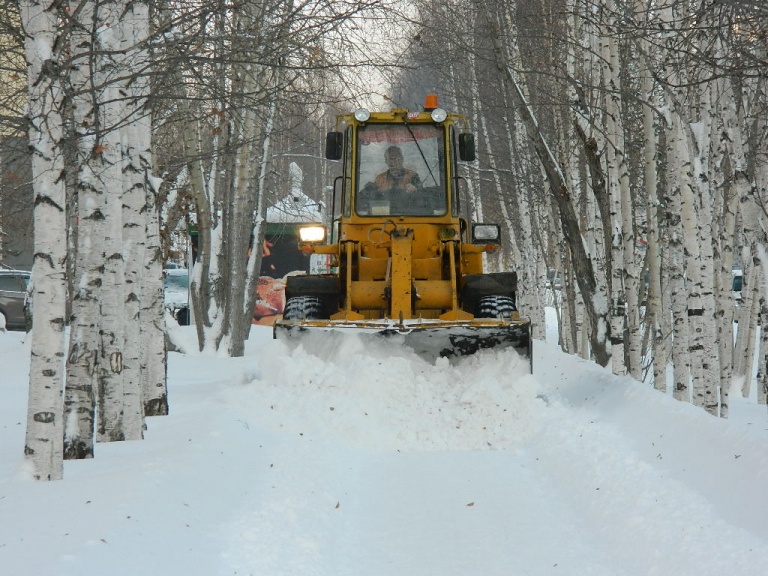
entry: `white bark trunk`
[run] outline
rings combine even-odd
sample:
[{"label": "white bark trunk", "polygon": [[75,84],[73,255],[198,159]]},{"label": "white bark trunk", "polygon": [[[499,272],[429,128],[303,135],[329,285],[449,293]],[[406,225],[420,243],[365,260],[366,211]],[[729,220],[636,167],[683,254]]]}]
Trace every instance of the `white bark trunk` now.
[{"label": "white bark trunk", "polygon": [[34,196],[34,258],[32,271],[34,312],[34,327],[32,333],[30,379],[25,454],[34,478],[44,480],[57,480],[63,477],[63,405],[62,394],[65,370],[64,361],[66,355],[64,333],[67,294],[66,287],[66,194],[63,174],[64,168],[62,148],[63,124],[61,113],[64,93],[61,85],[57,49],[60,12],[57,3],[37,0],[21,0],[19,4],[22,24],[25,32],[25,51],[28,64],[29,106],[28,112]]},{"label": "white bark trunk", "polygon": [[737,374],[743,379],[742,392],[743,397],[749,397],[754,369],[754,359],[757,331],[757,324],[755,320],[758,316],[760,309],[760,292],[755,282],[757,267],[750,266],[748,276],[745,275],[742,290],[743,302],[738,314],[740,330],[738,332],[737,341],[734,351],[735,358],[739,360]]},{"label": "white bark trunk", "polygon": [[617,64],[618,57],[613,28],[610,27],[603,32],[601,43],[601,52],[603,64],[603,81],[605,116],[605,172],[607,176],[610,201],[611,223],[611,264],[612,276],[610,280],[611,294],[611,339],[612,369],[614,374],[619,375],[627,374],[626,353],[628,344],[625,340],[626,318],[626,293],[624,287],[625,264],[624,257],[622,202],[623,196],[620,165],[623,145],[620,130],[620,116],[621,112],[619,97],[620,89]]},{"label": "white bark trunk", "polygon": [[687,132],[688,148],[693,168],[693,181],[683,186],[683,221],[689,241],[687,245],[689,256],[688,272],[692,285],[689,294],[689,317],[693,339],[690,346],[693,355],[694,373],[694,403],[714,415],[727,416],[727,389],[718,392],[720,381],[720,370],[718,350],[716,342],[712,232],[712,192],[709,186],[710,178],[708,172],[710,145],[711,105],[708,97],[709,91],[705,89],[701,96],[700,122],[693,126],[689,123]]},{"label": "white bark trunk", "polygon": [[674,397],[685,402],[691,401],[690,380],[690,356],[688,348],[688,307],[684,271],[683,246],[685,233],[682,224],[682,202],[681,183],[679,177],[686,170],[685,165],[688,161],[683,151],[681,119],[673,113],[670,113],[670,125],[667,134],[667,164],[668,196],[666,200],[669,238],[668,247],[668,259],[671,309],[673,320],[673,341],[672,345]]},{"label": "white bark trunk", "polygon": [[130,98],[126,106],[131,119],[123,135],[123,148],[125,156],[124,205],[124,231],[127,280],[130,291],[126,299],[127,311],[126,351],[131,358],[126,385],[126,404],[133,416],[127,426],[130,438],[140,438],[144,427],[143,415],[167,414],[166,369],[163,318],[162,256],[160,252],[159,228],[155,189],[152,182],[151,125],[149,112],[146,107],[150,89],[148,72],[150,56],[147,47],[149,32],[149,7],[147,1],[134,1],[128,5],[122,20],[127,51],[127,68],[143,71],[124,88]]},{"label": "white bark trunk", "polygon": [[[644,187],[646,198],[648,228],[647,245],[648,286],[647,290],[646,321],[649,325],[651,341],[654,388],[665,393],[667,388],[666,375],[667,357],[666,348],[663,344],[665,332],[664,312],[661,296],[661,259],[658,214],[659,201],[657,188],[658,184],[656,154],[657,156],[656,133],[654,123],[654,112],[650,105],[644,105],[643,110],[644,150]],[[642,74],[643,97],[649,102],[653,101],[653,81],[649,70],[644,66]]]},{"label": "white bark trunk", "polygon": [[[124,290],[125,284],[125,262],[123,254],[122,171],[123,165],[122,142],[119,125],[122,119],[122,98],[118,86],[112,81],[113,75],[120,74],[121,69],[110,53],[121,48],[119,27],[102,25],[97,31],[98,46],[102,52],[98,59],[96,76],[97,84],[103,83],[105,88],[100,96],[102,130],[98,152],[103,156],[104,168],[101,177],[105,190],[110,191],[105,196],[104,244],[105,254],[101,304],[101,355],[99,369],[99,384],[97,437],[99,441],[121,441],[126,439],[126,418],[130,419],[132,414],[125,411],[125,366],[126,354],[125,327],[126,319]],[[119,22],[121,2],[108,2],[98,5],[97,22]]]},{"label": "white bark trunk", "polygon": [[[274,128],[274,121],[278,111],[277,103],[273,102],[269,109],[266,122],[263,131],[260,156],[252,158],[254,165],[258,161],[259,170],[255,188],[256,206],[254,211],[255,217],[252,229],[252,235],[255,246],[263,236],[262,232],[264,220],[263,216],[266,212],[266,183],[268,160],[272,143],[272,135]],[[248,261],[246,287],[248,296],[255,294],[255,287],[258,279],[261,256],[260,249],[253,249]],[[249,297],[244,300],[243,315],[251,318],[253,309],[254,297]],[[327,222],[330,227],[332,222]]]},{"label": "white bark trunk", "polygon": [[734,365],[734,336],[733,325],[735,310],[732,292],[736,221],[736,213],[738,209],[736,194],[731,185],[732,176],[726,176],[725,163],[725,145],[719,135],[723,133],[721,120],[717,119],[713,124],[712,138],[715,149],[711,168],[713,189],[718,191],[718,209],[713,217],[713,231],[717,237],[719,260],[719,268],[713,270],[715,277],[715,311],[718,351],[720,362],[720,388],[727,395],[730,389]]},{"label": "white bark trunk", "polygon": [[159,185],[155,178],[149,176],[146,188],[146,246],[141,300],[144,335],[142,342],[144,347],[142,355],[143,360],[142,381],[145,416],[153,416],[168,415],[169,409],[167,387],[167,357],[164,326],[164,299],[162,277],[163,265],[160,232],[160,223],[158,203]]},{"label": "white bark trunk", "polygon": [[[151,165],[147,150],[150,127],[147,122],[148,118],[143,108],[147,89],[147,78],[142,75],[132,78],[132,82],[122,81],[115,87],[128,97],[120,102],[121,113],[128,121],[120,130],[122,185],[122,256],[124,264],[124,280],[123,293],[125,312],[123,328],[124,334],[124,435],[126,440],[142,440],[144,428],[142,372],[141,368],[143,361],[141,346],[144,331],[141,313],[141,300],[146,244],[146,193],[144,188],[147,171]],[[141,33],[141,6],[145,8],[143,28],[148,28],[148,16],[145,3],[131,2],[121,6],[121,19],[116,27],[123,52],[116,57],[116,65],[127,78],[133,70],[144,70],[147,64],[145,51],[135,47],[146,41],[146,34]]]},{"label": "white bark trunk", "polygon": [[65,393],[65,425],[64,454],[67,459],[93,458],[96,392],[98,388],[97,369],[100,353],[100,293],[104,255],[102,243],[103,229],[104,190],[98,176],[103,168],[101,154],[93,154],[97,142],[94,131],[99,125],[96,115],[95,93],[89,89],[94,63],[91,47],[91,35],[95,6],[91,1],[70,5],[77,19],[73,23],[70,42],[73,65],[70,70],[70,81],[75,94],[72,104],[77,141],[77,186],[78,224],[76,269],[79,277],[73,296],[67,383]]}]

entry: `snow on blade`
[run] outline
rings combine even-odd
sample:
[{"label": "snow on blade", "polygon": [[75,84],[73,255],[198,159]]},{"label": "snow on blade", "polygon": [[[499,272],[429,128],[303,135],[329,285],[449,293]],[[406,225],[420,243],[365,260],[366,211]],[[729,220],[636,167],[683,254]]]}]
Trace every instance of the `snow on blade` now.
[{"label": "snow on blade", "polygon": [[[253,394],[269,402],[272,408],[264,415],[272,426],[342,436],[347,443],[382,449],[397,449],[405,451],[497,449],[520,443],[537,429],[537,413],[544,405],[537,397],[537,382],[528,373],[528,361],[509,349],[501,351],[482,350],[453,365],[444,357],[429,363],[395,339],[329,331],[305,334],[299,345],[287,354],[266,351],[260,361],[263,379],[252,384],[256,389]],[[301,398],[302,407],[279,405],[279,399],[285,397],[285,386],[293,388],[291,397]]]}]

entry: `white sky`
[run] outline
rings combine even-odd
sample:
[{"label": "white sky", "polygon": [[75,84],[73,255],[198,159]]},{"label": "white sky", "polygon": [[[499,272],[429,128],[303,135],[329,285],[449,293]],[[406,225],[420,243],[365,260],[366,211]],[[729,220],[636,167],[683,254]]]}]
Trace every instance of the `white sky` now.
[{"label": "white sky", "polygon": [[[514,352],[480,354],[454,366],[443,360],[431,364],[385,341],[372,348],[357,338],[330,339],[308,351],[271,340],[270,328],[254,327],[245,358],[171,353],[169,369],[170,416],[150,418],[144,441],[98,445],[94,460],[65,463],[65,480],[40,484],[22,473],[28,350],[21,333],[0,334],[0,572],[3,576],[432,575],[758,575],[768,567],[768,418],[765,408],[737,398],[732,403],[732,419],[724,422],[633,381],[559,352],[555,345],[536,341],[533,376]],[[173,337],[192,343],[192,329],[182,328]]]}]

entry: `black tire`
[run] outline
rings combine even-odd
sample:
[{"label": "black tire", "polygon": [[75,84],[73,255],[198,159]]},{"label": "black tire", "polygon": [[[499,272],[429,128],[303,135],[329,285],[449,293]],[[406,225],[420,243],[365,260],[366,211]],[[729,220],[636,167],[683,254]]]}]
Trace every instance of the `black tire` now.
[{"label": "black tire", "polygon": [[461,291],[461,300],[463,310],[476,315],[479,305],[481,299],[487,297],[506,297],[511,298],[514,304],[517,282],[517,276],[516,272],[503,272],[499,273],[473,274],[466,274],[463,279],[463,287]]},{"label": "black tire", "polygon": [[175,317],[177,321],[180,326],[185,326],[189,325],[189,309],[185,307],[179,309],[175,311]]},{"label": "black tire", "polygon": [[283,320],[306,320],[323,319],[325,316],[322,302],[319,297],[309,296],[296,296],[288,299],[285,306],[283,316]]},{"label": "black tire", "polygon": [[508,296],[497,296],[483,296],[478,302],[475,313],[475,317],[480,318],[510,318],[513,312],[518,311],[513,298]]}]

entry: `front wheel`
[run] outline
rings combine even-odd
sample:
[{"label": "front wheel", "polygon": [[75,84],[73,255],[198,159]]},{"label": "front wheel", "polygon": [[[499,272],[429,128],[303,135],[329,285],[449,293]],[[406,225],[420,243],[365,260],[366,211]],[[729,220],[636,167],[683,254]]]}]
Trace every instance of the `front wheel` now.
[{"label": "front wheel", "polygon": [[308,320],[323,319],[325,315],[322,302],[319,298],[311,296],[297,296],[288,299],[285,306],[283,316],[283,320]]},{"label": "front wheel", "polygon": [[517,311],[514,299],[512,297],[495,295],[496,296],[485,296],[479,299],[476,309],[475,317],[480,318],[492,318],[507,319],[512,317],[512,313]]}]

